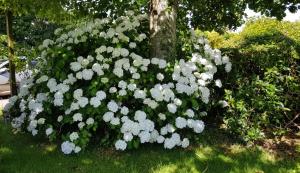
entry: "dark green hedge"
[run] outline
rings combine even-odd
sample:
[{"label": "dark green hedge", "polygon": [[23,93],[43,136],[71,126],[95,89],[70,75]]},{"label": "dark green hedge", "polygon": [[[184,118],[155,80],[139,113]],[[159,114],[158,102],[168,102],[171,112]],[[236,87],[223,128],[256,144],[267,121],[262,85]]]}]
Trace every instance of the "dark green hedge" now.
[{"label": "dark green hedge", "polygon": [[242,32],[235,34],[231,33],[223,35],[212,32],[206,33],[214,46],[220,49],[225,53],[230,56],[233,63],[233,69],[227,80],[225,96],[229,104],[225,113],[221,115],[226,128],[231,132],[237,134],[246,141],[251,141],[269,137],[279,136],[291,132],[299,131],[300,120],[300,56],[300,22],[282,22],[272,19],[264,18],[248,22]]}]

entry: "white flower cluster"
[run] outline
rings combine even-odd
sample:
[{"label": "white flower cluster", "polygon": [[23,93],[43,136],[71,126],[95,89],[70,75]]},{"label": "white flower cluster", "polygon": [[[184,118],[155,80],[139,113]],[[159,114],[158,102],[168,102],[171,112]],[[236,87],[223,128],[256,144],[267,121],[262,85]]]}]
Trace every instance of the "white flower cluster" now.
[{"label": "white flower cluster", "polygon": [[[17,105],[20,111],[12,121],[12,127],[20,128],[27,123],[26,129],[35,136],[42,129],[47,137],[52,137],[59,133],[57,127],[71,126],[70,131],[63,134],[68,139],[61,144],[61,151],[66,154],[79,153],[84,146],[81,141],[83,130],[88,131],[103,125],[118,134],[113,140],[116,150],[125,150],[129,143],[138,141],[142,143],[162,143],[167,150],[179,146],[185,148],[189,146],[191,140],[186,137],[185,132],[200,133],[204,130],[205,125],[199,118],[206,113],[191,106],[191,97],[196,98],[206,104],[210,101],[211,90],[207,87],[212,84],[221,89],[222,83],[220,79],[215,80],[214,78],[219,66],[225,65],[225,71],[231,71],[231,64],[227,56],[222,57],[221,52],[210,47],[205,39],[197,38],[192,38],[195,52],[189,57],[182,58],[176,63],[172,63],[158,57],[149,59],[142,56],[145,52],[137,49],[138,45],[148,43],[146,34],[139,32],[138,28],[145,15],[135,15],[131,12],[127,12],[128,16],[123,16],[115,20],[107,18],[86,23],[73,30],[66,31],[62,30],[57,31],[58,37],[55,41],[46,40],[40,48],[42,51],[41,55],[44,59],[53,58],[50,50],[54,47],[58,47],[72,51],[76,56],[65,61],[65,69],[61,71],[62,75],[57,75],[47,71],[34,77],[23,84],[19,95],[10,99],[10,103],[4,109],[8,111]],[[85,56],[79,51],[73,49],[80,44],[85,44],[91,37],[95,44],[86,48],[92,50],[82,50],[90,54]],[[91,48],[97,46],[96,50]]]}]

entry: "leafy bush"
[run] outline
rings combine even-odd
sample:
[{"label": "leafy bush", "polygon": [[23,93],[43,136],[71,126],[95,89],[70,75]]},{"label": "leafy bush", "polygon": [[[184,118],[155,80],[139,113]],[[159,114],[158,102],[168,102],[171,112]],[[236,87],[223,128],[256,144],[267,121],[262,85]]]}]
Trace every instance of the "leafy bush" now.
[{"label": "leafy bush", "polygon": [[[228,88],[225,94],[229,105],[228,110],[224,118],[225,125],[230,131],[240,135],[245,141],[251,141],[269,137],[279,136],[287,132],[299,129],[298,123],[300,110],[300,63],[299,59],[300,55],[300,23],[281,22],[268,18],[249,22],[241,33],[235,34],[228,34],[223,37],[223,44],[214,44],[229,56],[230,56],[234,67],[232,73],[228,78],[226,88]],[[220,36],[211,34],[212,40],[220,39]]]},{"label": "leafy bush", "polygon": [[[205,124],[199,119],[206,114],[206,109],[213,98],[214,89],[222,87],[221,79],[214,79],[214,75],[231,71],[231,65],[227,56],[222,57],[220,51],[212,49],[204,38],[196,36],[193,32],[189,34],[189,38],[185,43],[186,50],[181,55],[187,55],[177,61],[171,62],[158,58],[148,59],[149,50],[148,45],[149,39],[145,22],[145,15],[136,15],[131,12],[127,12],[127,16],[122,16],[115,20],[108,18],[102,20],[96,19],[90,22],[79,24],[76,28],[56,29],[57,38],[53,40],[45,40],[41,46],[41,62],[38,73],[23,84],[18,96],[12,97],[9,104],[4,108],[12,117],[12,125],[15,129],[28,131],[33,135],[47,136],[50,140],[62,141],[61,148],[65,154],[76,153],[86,146],[92,139],[104,146],[114,144],[116,149],[121,150],[138,147],[141,143],[154,142],[163,143],[164,147],[170,149],[176,146],[187,147],[192,139],[196,137],[195,133],[202,133]],[[218,70],[217,67],[225,67],[225,69]]]},{"label": "leafy bush", "polygon": [[[18,72],[24,70],[29,67],[25,65],[31,64],[31,61],[35,59],[37,54],[37,46],[42,43],[44,39],[54,37],[53,31],[59,27],[55,24],[48,21],[44,19],[42,20],[30,15],[23,16],[15,16],[13,19],[13,27],[14,51],[15,55],[14,62],[16,66],[16,71]],[[6,27],[0,27],[0,60],[7,60],[8,58],[7,38],[6,33]],[[5,20],[5,16],[0,14],[0,26],[5,26],[6,25]],[[26,60],[23,58],[26,57]]]}]

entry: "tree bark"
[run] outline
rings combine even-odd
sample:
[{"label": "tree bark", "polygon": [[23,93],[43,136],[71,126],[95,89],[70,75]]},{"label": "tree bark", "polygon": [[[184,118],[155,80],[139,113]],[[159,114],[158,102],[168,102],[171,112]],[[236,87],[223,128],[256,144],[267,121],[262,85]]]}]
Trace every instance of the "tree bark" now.
[{"label": "tree bark", "polygon": [[176,20],[177,16],[178,0],[151,0],[150,9],[150,57],[165,58],[163,59],[174,60],[176,57]]},{"label": "tree bark", "polygon": [[13,46],[14,48],[12,29],[12,18],[13,16],[11,11],[9,10],[7,10],[6,13],[6,27],[8,42],[8,48],[9,52],[8,56],[9,62],[9,71],[10,77],[9,75],[10,86],[11,94],[12,96],[17,94],[17,88],[16,83],[15,70],[14,57],[14,53]]}]

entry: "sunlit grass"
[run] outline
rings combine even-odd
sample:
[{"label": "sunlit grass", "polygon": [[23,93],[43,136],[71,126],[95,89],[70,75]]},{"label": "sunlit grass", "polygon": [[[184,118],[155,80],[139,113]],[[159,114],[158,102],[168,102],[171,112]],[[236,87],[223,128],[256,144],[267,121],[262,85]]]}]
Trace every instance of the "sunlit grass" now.
[{"label": "sunlit grass", "polygon": [[112,149],[101,149],[96,147],[92,149],[85,151],[78,155],[65,156],[59,151],[60,147],[54,144],[41,141],[26,134],[13,134],[8,126],[0,122],[0,173],[70,173],[68,172],[77,173],[140,173],[196,173],[200,172],[204,173],[226,173],[228,172],[235,173],[295,173],[300,172],[300,160],[296,158],[278,157],[263,150],[256,147],[248,148],[238,143],[232,142],[230,138],[220,132],[214,131],[208,129],[202,136],[201,141],[201,146],[197,146],[187,149],[164,150],[161,146],[152,145],[144,146],[136,150],[121,152],[117,152]]}]

